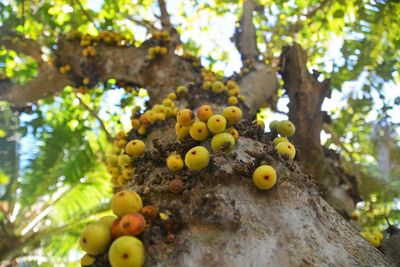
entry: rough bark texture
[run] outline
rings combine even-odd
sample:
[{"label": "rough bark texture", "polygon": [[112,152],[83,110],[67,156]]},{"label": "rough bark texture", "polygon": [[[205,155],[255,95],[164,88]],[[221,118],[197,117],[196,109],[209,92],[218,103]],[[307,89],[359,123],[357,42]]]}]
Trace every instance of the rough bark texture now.
[{"label": "rough bark texture", "polygon": [[[171,173],[165,166],[165,160],[168,154],[175,151],[182,155],[193,146],[200,144],[210,148],[209,140],[201,143],[188,139],[181,143],[176,141],[174,130],[175,119],[170,119],[165,122],[156,124],[151,132],[145,139],[147,151],[143,158],[134,160],[135,174],[130,185],[126,186],[140,193],[144,200],[144,204],[155,205],[159,211],[169,215],[169,219],[165,221],[157,220],[150,222],[150,226],[141,237],[147,250],[146,266],[395,266],[367,241],[322,198],[313,179],[303,174],[296,163],[278,155],[275,151],[271,142],[272,136],[246,120],[236,127],[241,134],[233,152],[213,153],[209,166],[205,170],[197,172],[185,170],[176,174]],[[275,187],[268,191],[260,191],[255,188],[251,179],[254,169],[261,164],[271,164],[278,172],[278,181]],[[215,97],[212,92],[206,92],[194,86],[188,99],[180,99],[177,103],[185,103],[192,109],[205,102],[211,103],[216,110],[221,110],[225,102]],[[183,183],[182,193],[172,193],[168,185],[174,179],[180,179]],[[108,266],[107,255],[102,255],[93,266]],[[129,138],[137,138],[134,133],[130,133]]]},{"label": "rough bark texture", "polygon": [[322,129],[323,119],[323,114],[321,108],[324,98],[330,96],[329,79],[322,82],[317,81],[318,73],[310,74],[306,66],[307,60],[307,54],[297,43],[292,46],[285,47],[281,56],[280,70],[284,83],[284,87],[290,99],[289,106],[289,119],[296,125],[296,133],[293,139],[298,151],[298,158],[304,169],[304,173],[312,174],[320,187],[324,192],[324,196],[333,208],[345,215],[351,214],[355,207],[356,188],[355,179],[351,179],[346,175],[338,175],[340,171],[336,170],[341,166],[335,166],[335,160],[327,160],[320,142],[320,134]]}]

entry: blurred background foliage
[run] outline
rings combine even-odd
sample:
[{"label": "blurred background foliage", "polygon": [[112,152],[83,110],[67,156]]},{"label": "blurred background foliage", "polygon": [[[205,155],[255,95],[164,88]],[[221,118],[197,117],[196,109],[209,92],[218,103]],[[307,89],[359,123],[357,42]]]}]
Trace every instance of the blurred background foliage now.
[{"label": "blurred background foliage", "polygon": [[[259,6],[254,17],[261,60],[276,66],[282,47],[296,41],[308,51],[310,68],[322,72],[321,78],[332,78],[332,98],[325,101],[323,107],[333,120],[325,125],[321,137],[326,147],[341,153],[343,165],[348,172],[356,174],[360,181],[360,192],[364,200],[358,203],[360,229],[383,230],[390,224],[400,225],[400,116],[400,78],[399,74],[400,50],[400,1],[380,0],[321,0],[299,0],[287,1],[258,0]],[[8,225],[7,231],[12,231],[24,241],[12,255],[28,266],[68,266],[81,255],[76,249],[79,225],[107,211],[107,202],[111,193],[108,175],[102,162],[108,142],[107,138],[122,129],[129,129],[129,111],[135,106],[143,106],[147,96],[145,89],[136,94],[123,91],[111,80],[106,84],[99,84],[85,95],[77,94],[69,87],[56,97],[42,100],[23,112],[14,110],[6,103],[0,103],[0,219]],[[17,31],[39,42],[47,60],[51,60],[58,36],[66,34],[73,29],[95,35],[100,29],[118,32],[130,39],[138,46],[146,39],[151,31],[161,27],[158,20],[159,10],[155,0],[78,0],[26,1],[0,0],[0,26]],[[243,1],[211,0],[166,1],[172,22],[181,35],[183,50],[201,58],[202,64],[228,76],[241,69],[240,57],[231,39],[242,11]],[[31,58],[0,47],[0,79],[10,79],[18,83],[26,83],[37,74],[37,63]],[[287,98],[281,90],[277,108],[264,108],[260,114],[267,122],[287,113]]]}]

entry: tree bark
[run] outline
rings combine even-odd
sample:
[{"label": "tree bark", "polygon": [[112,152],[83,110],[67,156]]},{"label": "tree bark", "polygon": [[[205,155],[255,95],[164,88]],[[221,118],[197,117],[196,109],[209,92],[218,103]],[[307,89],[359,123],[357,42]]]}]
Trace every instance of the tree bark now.
[{"label": "tree bark", "polygon": [[349,216],[355,208],[355,203],[358,199],[357,186],[356,179],[352,176],[346,174],[340,166],[340,160],[335,158],[331,152],[325,153],[320,140],[320,135],[323,123],[323,113],[321,107],[325,97],[330,97],[330,80],[319,82],[317,78],[319,74],[316,72],[310,74],[306,66],[307,60],[306,52],[296,43],[292,46],[284,47],[281,57],[280,64],[280,70],[286,91],[290,99],[289,106],[289,119],[296,125],[296,133],[293,139],[296,148],[299,152],[297,157],[301,164],[305,173],[313,175],[322,191],[325,198],[332,207],[345,216]]}]

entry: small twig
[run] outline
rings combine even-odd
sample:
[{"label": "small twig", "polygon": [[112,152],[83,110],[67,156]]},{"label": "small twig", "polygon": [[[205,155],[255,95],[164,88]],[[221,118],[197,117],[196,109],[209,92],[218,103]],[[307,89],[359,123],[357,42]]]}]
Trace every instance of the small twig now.
[{"label": "small twig", "polygon": [[72,1],[76,1],[76,2],[78,5],[81,11],[86,17],[89,21],[90,22],[92,23],[97,30],[99,30],[99,29],[96,24],[95,24],[93,19],[90,14],[86,11],[82,5],[79,0],[74,0]]},{"label": "small twig", "polygon": [[79,95],[75,92],[75,95],[82,107],[84,107],[99,123],[101,128],[102,128],[106,135],[109,142],[112,142],[112,138],[113,139],[111,135],[107,129],[104,123],[101,118],[97,115],[97,113],[88,106]]},{"label": "small twig", "polygon": [[170,30],[172,28],[170,20],[170,17],[166,7],[166,4],[164,0],[158,0],[158,4],[160,9],[161,16],[160,17],[161,23],[163,28]]},{"label": "small twig", "polygon": [[133,18],[128,15],[126,15],[125,18],[137,24],[146,28],[150,31],[158,31],[159,29],[154,26],[152,22],[144,19],[141,20]]}]

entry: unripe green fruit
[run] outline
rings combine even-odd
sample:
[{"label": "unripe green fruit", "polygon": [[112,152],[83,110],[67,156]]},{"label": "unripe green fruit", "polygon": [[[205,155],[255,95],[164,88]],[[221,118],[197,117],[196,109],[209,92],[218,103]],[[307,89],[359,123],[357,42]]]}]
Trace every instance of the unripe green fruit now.
[{"label": "unripe green fruit", "polygon": [[118,158],[118,165],[121,167],[125,167],[130,165],[131,163],[131,159],[129,155],[123,154],[124,155],[119,155]]},{"label": "unripe green fruit", "polygon": [[189,133],[192,138],[197,141],[202,141],[208,138],[209,132],[206,123],[202,121],[195,121],[190,127]]},{"label": "unripe green fruit", "polygon": [[117,166],[118,164],[118,156],[114,154],[109,154],[107,157],[107,163],[112,166]]},{"label": "unripe green fruit", "polygon": [[279,121],[275,120],[273,120],[269,125],[269,129],[272,131],[277,131],[278,124],[280,123]]},{"label": "unripe green fruit", "polygon": [[228,133],[219,133],[214,136],[211,141],[211,147],[214,152],[221,150],[228,151],[229,151],[233,150],[235,145],[235,141],[232,135]]},{"label": "unripe green fruit", "polygon": [[111,153],[114,154],[118,154],[122,151],[121,150],[119,147],[115,146],[113,146],[111,150]]},{"label": "unripe green fruit", "polygon": [[233,105],[237,105],[238,103],[238,99],[237,97],[232,95],[232,97],[231,95],[228,99],[228,104]]},{"label": "unripe green fruit", "polygon": [[194,120],[194,116],[192,111],[188,109],[181,109],[177,114],[177,122],[178,122],[182,125],[186,127],[190,126],[193,124]]},{"label": "unripe green fruit", "polygon": [[381,242],[380,241],[379,237],[374,235],[374,234],[367,232],[361,232],[361,235],[367,240],[372,243],[375,247],[379,247]]},{"label": "unripe green fruit", "polygon": [[142,242],[138,239],[132,236],[121,236],[114,241],[111,246],[108,254],[110,263],[112,267],[140,267],[144,265],[145,259],[145,250]]},{"label": "unripe green fruit", "polygon": [[274,138],[273,142],[275,146],[280,143],[283,142],[289,142],[289,140],[285,137],[277,137],[275,138]]},{"label": "unripe green fruit", "polygon": [[111,241],[111,236],[110,229],[101,224],[89,224],[82,230],[79,242],[81,249],[92,255],[98,255],[102,253],[106,250],[108,246]]},{"label": "unripe green fruit", "polygon": [[81,267],[86,266],[88,266],[94,263],[96,259],[88,254],[85,254],[81,259],[80,261]]},{"label": "unripe green fruit", "polygon": [[295,148],[291,143],[287,142],[281,142],[277,144],[275,148],[279,154],[283,155],[287,155],[290,159],[294,159],[296,152]]},{"label": "unripe green fruit", "polygon": [[255,122],[256,125],[261,127],[261,128],[265,129],[265,124],[263,120],[259,119],[258,118]]},{"label": "unripe green fruit", "polygon": [[206,122],[213,114],[213,110],[212,110],[211,106],[207,105],[203,105],[198,109],[197,113],[199,120],[202,121]]},{"label": "unripe green fruit", "polygon": [[239,122],[242,118],[242,113],[241,109],[235,106],[228,106],[230,107],[226,107],[223,111],[223,114],[222,114],[230,124],[235,124]]},{"label": "unripe green fruit", "polygon": [[272,167],[268,165],[263,165],[261,166],[260,166],[254,171],[253,176],[253,182],[258,189],[262,190],[266,190],[272,188],[275,184],[277,179],[277,175],[275,169]]},{"label": "unripe green fruit", "polygon": [[213,82],[212,86],[212,90],[217,93],[221,93],[224,89],[224,84],[220,81],[216,81],[214,82]]},{"label": "unripe green fruit", "polygon": [[167,164],[168,169],[174,172],[178,171],[182,169],[184,165],[184,163],[182,159],[179,155],[173,154],[171,155],[169,155],[166,161],[166,166]]},{"label": "unripe green fruit", "polygon": [[177,93],[179,94],[183,94],[188,92],[188,91],[187,87],[183,86],[178,86],[176,90]]},{"label": "unripe green fruit", "polygon": [[207,126],[210,132],[215,133],[219,133],[224,131],[226,127],[226,120],[224,116],[217,114],[210,117],[207,122]]},{"label": "unripe green fruit", "polygon": [[208,150],[205,147],[201,146],[196,146],[191,149],[186,153],[185,158],[185,163],[188,168],[192,170],[200,170],[208,166],[209,162],[210,155]]},{"label": "unripe green fruit", "polygon": [[234,140],[237,141],[239,137],[239,133],[238,132],[235,128],[231,127],[232,128],[229,128],[225,131],[228,133],[233,136]]},{"label": "unripe green fruit", "polygon": [[122,171],[122,175],[124,179],[128,180],[131,179],[134,172],[133,168],[124,168]]},{"label": "unripe green fruit", "polygon": [[140,157],[144,154],[145,150],[145,145],[143,141],[136,139],[131,141],[126,145],[125,150],[128,155],[134,158],[136,158]]},{"label": "unripe green fruit", "polygon": [[278,123],[277,128],[277,132],[281,135],[286,137],[290,137],[294,135],[295,133],[295,126],[291,121],[287,120],[286,120]]},{"label": "unripe green fruit", "polygon": [[105,216],[101,217],[97,223],[100,224],[101,224],[107,228],[107,229],[111,229],[111,226],[114,220],[118,218],[117,217],[112,215],[108,215],[110,216]]},{"label": "unripe green fruit", "polygon": [[111,210],[112,208],[114,214],[120,218],[125,215],[131,213],[135,213],[139,212],[143,205],[140,195],[135,192],[133,192],[128,190],[124,190],[114,194],[114,195],[111,201]]}]

